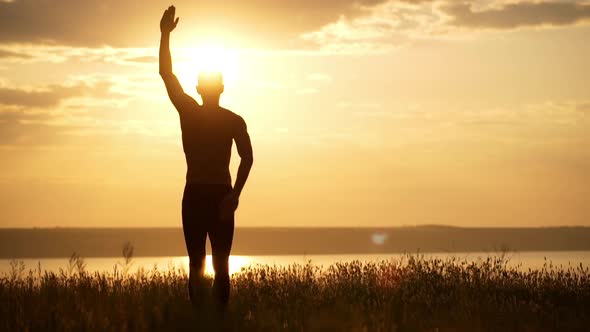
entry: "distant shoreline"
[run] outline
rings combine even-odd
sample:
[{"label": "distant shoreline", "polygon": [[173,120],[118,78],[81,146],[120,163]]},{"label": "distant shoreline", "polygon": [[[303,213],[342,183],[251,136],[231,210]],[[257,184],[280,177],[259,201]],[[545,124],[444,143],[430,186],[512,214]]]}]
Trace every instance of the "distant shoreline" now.
[{"label": "distant shoreline", "polygon": [[[578,226],[529,228],[523,227],[505,228],[485,228],[424,225],[426,226],[337,228],[283,227],[246,227],[236,228],[232,254],[240,255],[302,255],[325,254],[363,254],[451,252],[522,251],[579,251],[590,250],[590,227]],[[121,255],[121,249],[124,243],[131,242],[135,249],[135,257],[181,256],[186,254],[182,229],[178,228],[57,228],[0,228],[0,259],[19,258],[53,258],[68,257],[74,252],[84,257],[117,257]]]}]

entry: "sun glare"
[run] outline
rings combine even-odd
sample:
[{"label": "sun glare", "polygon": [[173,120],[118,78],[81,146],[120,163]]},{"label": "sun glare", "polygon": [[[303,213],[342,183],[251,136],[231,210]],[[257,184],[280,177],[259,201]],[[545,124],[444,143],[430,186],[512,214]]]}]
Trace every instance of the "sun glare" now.
[{"label": "sun glare", "polygon": [[184,48],[178,52],[179,60],[175,64],[174,70],[184,88],[186,89],[195,87],[197,83],[197,76],[199,72],[222,72],[224,83],[227,87],[237,80],[238,74],[238,58],[236,52],[216,45],[202,45],[202,46],[191,48]]},{"label": "sun glare", "polygon": [[[231,255],[229,258],[229,271],[230,275],[234,274],[241,271],[241,269],[250,266],[252,263],[252,259],[248,256]],[[189,257],[187,256],[175,258],[180,261],[175,261],[173,265],[184,267],[185,271],[189,271]],[[206,255],[206,261],[205,274],[210,275],[214,275],[212,259],[212,255]]]}]

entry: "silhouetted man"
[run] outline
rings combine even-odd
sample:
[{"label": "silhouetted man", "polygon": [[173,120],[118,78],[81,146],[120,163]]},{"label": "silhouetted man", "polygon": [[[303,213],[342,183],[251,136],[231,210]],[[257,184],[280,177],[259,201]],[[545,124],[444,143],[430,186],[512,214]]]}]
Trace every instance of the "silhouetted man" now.
[{"label": "silhouetted man", "polygon": [[[237,208],[240,195],[247,179],[253,162],[252,148],[245,121],[236,114],[219,106],[219,100],[224,87],[220,73],[199,73],[197,91],[202,96],[203,106],[199,105],[195,100],[185,93],[173,72],[169,44],[170,33],[178,23],[174,6],[170,6],[164,13],[160,23],[161,37],[159,59],[159,71],[171,101],[179,113],[183,144],[187,165],[186,183],[182,203],[182,217],[184,236],[190,261],[189,294],[193,303],[199,302],[204,294],[204,274],[206,251],[206,239],[208,234],[211,244],[215,275],[213,289],[215,297],[222,308],[226,307],[229,297],[229,271],[228,266],[234,228],[234,213]],[[229,167],[232,144],[234,139],[241,159],[234,188],[232,188]]]}]

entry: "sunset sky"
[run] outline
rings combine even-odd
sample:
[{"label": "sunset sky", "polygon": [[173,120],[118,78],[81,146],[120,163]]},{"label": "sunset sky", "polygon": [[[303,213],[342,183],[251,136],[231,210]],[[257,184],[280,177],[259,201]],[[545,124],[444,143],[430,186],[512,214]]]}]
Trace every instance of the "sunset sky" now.
[{"label": "sunset sky", "polygon": [[[277,0],[222,1],[56,0],[0,0],[0,227],[181,227],[180,206],[186,168],[181,143],[178,115],[168,99],[158,72],[159,19],[168,5],[174,4],[180,21],[170,40],[174,69],[186,92],[200,101],[195,89],[198,70],[218,69],[224,72],[226,88],[220,103],[245,118],[254,147],[254,166],[237,211],[237,226],[393,226],[431,224],[466,226],[529,226],[590,225],[590,1],[452,0]],[[232,162],[234,178],[238,160]]]}]

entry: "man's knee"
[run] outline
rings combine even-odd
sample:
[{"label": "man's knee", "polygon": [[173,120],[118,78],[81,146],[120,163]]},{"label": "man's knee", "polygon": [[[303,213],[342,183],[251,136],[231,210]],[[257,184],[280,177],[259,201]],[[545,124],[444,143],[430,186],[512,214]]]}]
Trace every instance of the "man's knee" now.
[{"label": "man's knee", "polygon": [[202,274],[204,273],[205,267],[205,258],[197,257],[190,257],[189,260],[189,265],[190,271],[195,273]]},{"label": "man's knee", "polygon": [[213,261],[213,266],[215,274],[216,275],[224,276],[225,275],[229,275],[229,261],[228,257],[224,258],[214,258]]}]

